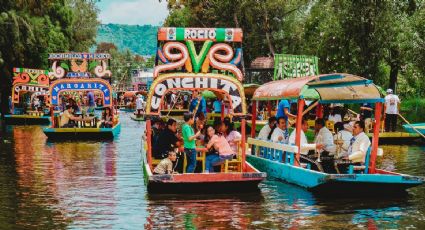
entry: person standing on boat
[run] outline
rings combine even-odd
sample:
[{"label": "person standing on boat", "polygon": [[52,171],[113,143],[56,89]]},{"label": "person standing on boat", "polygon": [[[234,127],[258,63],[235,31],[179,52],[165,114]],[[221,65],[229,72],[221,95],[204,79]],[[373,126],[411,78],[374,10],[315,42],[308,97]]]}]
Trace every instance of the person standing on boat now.
[{"label": "person standing on boat", "polygon": [[[196,115],[201,112],[204,113],[204,117],[207,117],[206,106],[206,102],[204,98],[203,99],[202,94],[198,93],[197,93],[190,103],[189,112],[195,113]],[[194,111],[195,110],[197,111]]]},{"label": "person standing on boat", "polygon": [[[309,150],[320,149],[322,149],[323,145],[322,144],[318,144],[312,143],[314,144],[308,144],[307,139],[305,133],[308,129],[308,125],[307,120],[303,118],[302,121],[300,136],[301,151],[299,152],[303,155],[308,155]],[[292,145],[296,145],[295,141],[296,139],[296,129],[294,129],[290,135],[289,140],[289,144]]]},{"label": "person standing on boat", "polygon": [[272,142],[288,144],[288,139],[287,122],[284,117],[279,117],[278,120],[277,126],[274,130],[271,136],[271,140]]},{"label": "person standing on boat", "polygon": [[196,167],[196,138],[202,134],[199,130],[195,135],[192,125],[194,124],[194,120],[192,114],[190,113],[185,113],[184,116],[184,120],[185,122],[182,127],[182,133],[184,144],[184,151],[186,155],[187,161],[187,165],[186,172],[189,173],[193,173]]},{"label": "person standing on boat", "polygon": [[89,108],[87,112],[89,113],[93,113],[94,111],[94,109],[96,105],[93,91],[89,91],[87,94],[88,104]]},{"label": "person standing on boat", "polygon": [[295,119],[296,117],[296,115],[291,114],[290,111],[290,104],[288,100],[284,99],[283,99],[279,102],[278,106],[276,116],[277,119],[281,117],[283,117],[287,122],[289,117]]},{"label": "person standing on boat", "polygon": [[397,119],[400,107],[400,100],[398,96],[394,94],[392,89],[387,89],[387,94],[385,97],[385,131],[388,132],[394,132],[396,131]]},{"label": "person standing on boat", "polygon": [[216,98],[214,102],[213,103],[213,109],[214,113],[219,114],[221,114],[221,109],[222,103],[220,99]]},{"label": "person standing on boat", "polygon": [[323,149],[319,149],[318,152],[321,153],[325,153],[329,154],[334,148],[334,145],[333,136],[329,129],[326,128],[325,124],[325,120],[322,118],[317,118],[315,122],[315,129],[316,133],[315,142],[317,144],[321,144],[323,145]]},{"label": "person standing on boat", "polygon": [[350,141],[350,144],[348,148],[348,157],[343,158],[343,159],[347,159],[351,161],[353,163],[357,163],[364,164],[365,162],[365,157],[369,147],[370,147],[371,143],[369,137],[364,133],[365,125],[364,121],[356,121],[353,127],[353,137]]},{"label": "person standing on boat", "polygon": [[272,130],[275,126],[277,122],[277,121],[276,117],[270,117],[268,120],[268,124],[263,126],[263,127],[260,131],[257,138],[261,140],[269,140],[269,138],[268,138]]},{"label": "person standing on boat", "polygon": [[144,109],[143,104],[144,106],[144,103],[143,96],[139,94],[137,95],[136,104],[137,116],[143,115],[142,114],[142,113]]}]

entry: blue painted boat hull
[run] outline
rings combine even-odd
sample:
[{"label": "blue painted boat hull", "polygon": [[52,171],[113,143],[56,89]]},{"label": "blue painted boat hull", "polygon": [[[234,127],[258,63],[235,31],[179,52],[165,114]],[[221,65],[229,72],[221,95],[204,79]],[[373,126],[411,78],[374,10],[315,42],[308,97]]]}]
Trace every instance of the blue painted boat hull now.
[{"label": "blue painted boat hull", "polygon": [[412,133],[416,133],[414,134],[418,133],[410,126],[416,127],[414,128],[419,131],[421,133],[425,135],[425,123],[417,123],[415,124],[411,124],[411,126],[406,124],[402,126],[407,132]]},{"label": "blue painted boat hull", "polygon": [[364,196],[386,196],[406,194],[406,189],[420,185],[424,183],[424,178],[400,174],[395,175],[385,174],[329,174],[294,166],[287,163],[282,163],[275,161],[252,155],[247,155],[247,161],[262,172],[266,172],[268,176],[274,178],[303,187],[321,196],[339,196],[343,197]]},{"label": "blue painted boat hull", "polygon": [[121,128],[121,124],[119,123],[112,128],[43,128],[43,133],[47,136],[49,141],[57,141],[78,140],[111,140],[115,138],[120,132]]}]

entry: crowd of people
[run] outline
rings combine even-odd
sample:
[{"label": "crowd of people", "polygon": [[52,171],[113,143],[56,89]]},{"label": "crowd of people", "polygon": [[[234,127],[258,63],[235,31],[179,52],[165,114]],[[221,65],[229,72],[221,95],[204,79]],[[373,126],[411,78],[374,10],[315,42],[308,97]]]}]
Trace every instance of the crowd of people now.
[{"label": "crowd of people", "polygon": [[86,92],[81,92],[78,96],[78,98],[73,97],[73,95],[65,95],[61,96],[61,101],[60,110],[62,111],[60,115],[59,126],[61,128],[71,128],[78,127],[78,122],[86,123],[89,122],[93,124],[88,127],[97,127],[98,120],[100,123],[99,128],[111,128],[113,125],[113,115],[112,111],[110,107],[105,107],[99,120],[96,116],[94,112],[99,100],[95,100],[95,96],[92,90]]},{"label": "crowd of people", "polygon": [[[308,122],[304,117],[302,120],[300,135],[301,149],[301,154],[308,158],[324,159],[322,164],[334,165],[336,159],[341,164],[343,168],[349,164],[364,164],[366,154],[371,143],[365,132],[365,119],[371,119],[371,106],[367,105],[361,107],[366,107],[359,119],[347,120],[341,118],[343,117],[335,107],[330,106],[328,109],[328,115],[321,118],[316,118],[314,126],[315,136],[313,143],[308,143],[306,135],[308,128]],[[286,100],[281,100],[278,105],[276,117],[270,117],[267,124],[261,129],[257,138],[262,140],[291,145],[295,145],[296,133],[295,127],[290,134],[288,118],[296,118],[296,115],[290,113],[290,103]],[[333,121],[335,128],[333,134],[325,125],[326,121],[325,119]],[[333,167],[326,167],[324,168],[333,172]]]},{"label": "crowd of people", "polygon": [[[235,158],[238,152],[238,146],[241,139],[241,134],[234,129],[234,124],[227,117],[224,121],[216,120],[212,126],[206,126],[206,120],[200,120],[199,117],[204,117],[203,113],[198,114],[198,116],[195,116],[189,112],[184,114],[184,122],[181,127],[181,131],[177,129],[177,121],[171,118],[164,124],[160,119],[152,121],[152,151],[154,159],[164,159],[154,168],[154,173],[158,174],[169,173],[194,173],[197,167],[197,151],[205,151],[205,168],[204,173],[214,172],[217,168],[227,160]],[[187,165],[183,171],[183,163],[185,157]],[[168,170],[172,162],[172,168],[171,172]]]}]

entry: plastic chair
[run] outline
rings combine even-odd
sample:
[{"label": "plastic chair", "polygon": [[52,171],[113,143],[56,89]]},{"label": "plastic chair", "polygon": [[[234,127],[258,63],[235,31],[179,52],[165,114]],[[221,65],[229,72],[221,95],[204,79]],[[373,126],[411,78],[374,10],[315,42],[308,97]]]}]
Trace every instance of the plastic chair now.
[{"label": "plastic chair", "polygon": [[366,153],[365,159],[365,163],[366,164],[358,166],[350,165],[349,166],[348,174],[352,174],[356,172],[361,172],[365,174],[369,173],[368,172],[371,151],[371,147],[369,147]]}]

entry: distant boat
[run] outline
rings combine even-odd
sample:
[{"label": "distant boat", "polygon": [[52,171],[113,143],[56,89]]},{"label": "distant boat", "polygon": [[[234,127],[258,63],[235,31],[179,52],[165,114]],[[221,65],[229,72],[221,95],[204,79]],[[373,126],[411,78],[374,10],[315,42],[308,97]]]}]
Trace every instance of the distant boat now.
[{"label": "distant boat", "polygon": [[418,134],[417,133],[412,127],[412,126],[421,133],[425,135],[425,123],[418,123],[409,125],[407,124],[403,125],[403,127],[407,132],[412,133]]}]

